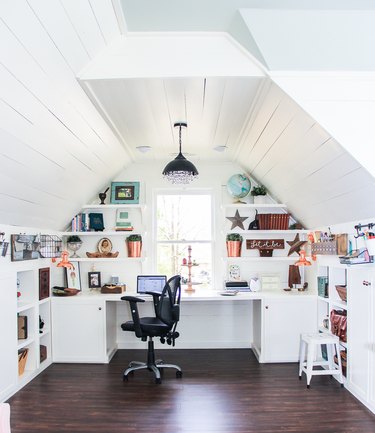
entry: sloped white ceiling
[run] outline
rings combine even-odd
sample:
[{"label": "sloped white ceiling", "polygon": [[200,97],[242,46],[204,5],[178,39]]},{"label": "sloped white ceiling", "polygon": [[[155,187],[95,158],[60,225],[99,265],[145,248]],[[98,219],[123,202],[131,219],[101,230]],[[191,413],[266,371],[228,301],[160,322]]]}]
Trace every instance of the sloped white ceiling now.
[{"label": "sloped white ceiling", "polygon": [[[321,118],[324,129],[317,123],[319,112],[312,117],[268,78],[262,64],[287,67],[284,61],[290,52],[295,67],[310,65],[299,55],[313,53],[315,38],[301,33],[299,41],[287,42],[301,26],[291,21],[290,32],[282,33],[288,20],[273,24],[264,17],[267,36],[251,14],[243,12],[243,8],[266,8],[274,18],[276,0],[208,1],[199,9],[201,1],[183,2],[112,0],[17,0],[4,0],[0,12],[0,159],[2,163],[0,190],[0,221],[5,224],[62,229],[85,202],[91,200],[125,166],[133,161],[156,158],[168,160],[178,143],[173,126],[174,121],[188,120],[189,126],[185,136],[187,151],[195,158],[237,161],[256,178],[265,184],[276,198],[287,203],[293,214],[307,226],[312,227],[369,217],[375,213],[369,198],[375,193],[373,178],[339,143],[335,131]],[[285,0],[283,8],[310,10],[347,8],[365,11],[366,2]],[[210,35],[194,34],[184,33],[185,45],[175,45],[180,34],[140,34],[133,31],[149,32],[153,24],[153,31],[215,31],[220,33]],[[360,63],[361,48],[357,35],[349,45],[360,50],[347,61],[360,68],[372,68],[373,57]],[[329,55],[339,42],[336,38],[328,44],[321,58],[332,61]],[[133,47],[133,57],[124,57],[120,48],[124,40]],[[133,150],[138,146],[151,143],[153,151],[145,156]],[[226,146],[227,151],[219,155],[211,149],[216,145]],[[369,27],[366,18],[361,35],[368,37]],[[325,10],[331,19],[333,35],[335,12]],[[307,25],[302,30],[316,36],[316,31]],[[112,56],[113,63],[103,66],[105,57]],[[328,37],[330,28],[328,19],[323,29]],[[161,46],[167,47],[162,58],[158,56]],[[303,99],[295,93],[294,98],[303,106]],[[362,47],[373,46],[370,37]],[[229,32],[237,38],[237,42],[223,32]],[[341,20],[337,28],[342,30],[345,22]],[[187,13],[181,14],[182,3]],[[323,47],[320,39],[315,47]],[[197,10],[202,12],[197,21]]]},{"label": "sloped white ceiling", "polygon": [[16,2],[8,1],[2,2],[0,13],[0,157],[1,164],[0,185],[0,221],[7,224],[62,229],[86,201],[90,199],[130,160],[123,147],[89,100],[76,80],[76,73],[99,51],[105,48],[110,40],[120,33],[110,1],[52,1],[22,0]]}]

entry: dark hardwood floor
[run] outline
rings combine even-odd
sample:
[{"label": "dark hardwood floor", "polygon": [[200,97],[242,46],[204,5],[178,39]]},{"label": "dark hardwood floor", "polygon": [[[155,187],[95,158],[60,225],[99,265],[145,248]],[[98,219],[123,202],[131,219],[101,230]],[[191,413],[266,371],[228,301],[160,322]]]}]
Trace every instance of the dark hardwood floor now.
[{"label": "dark hardwood floor", "polygon": [[258,364],[251,350],[173,350],[158,351],[165,361],[178,364],[182,367],[184,374],[182,379],[176,379],[175,371],[166,371],[161,385],[155,385],[152,373],[145,371],[137,372],[126,382],[122,382],[122,374],[129,361],[143,359],[147,351],[119,350],[109,365],[75,364],[54,364],[9,400],[11,407],[11,421],[12,433],[41,433],[45,432],[94,433],[212,433],[321,432],[344,433],[348,432],[375,433],[375,416],[362,405],[345,389],[341,388],[335,380],[327,376],[313,376],[310,389],[306,388],[305,377],[299,382],[297,364]]}]

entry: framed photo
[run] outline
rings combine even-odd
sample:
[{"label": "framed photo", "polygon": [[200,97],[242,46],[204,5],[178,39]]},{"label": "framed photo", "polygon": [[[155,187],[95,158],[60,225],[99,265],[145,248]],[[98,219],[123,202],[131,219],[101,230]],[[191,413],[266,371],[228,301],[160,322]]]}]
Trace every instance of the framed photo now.
[{"label": "framed photo", "polygon": [[70,288],[74,288],[80,290],[81,290],[81,280],[79,262],[71,260],[70,262],[71,262],[74,267],[73,269],[69,269],[65,268],[66,272],[66,279],[67,287]]},{"label": "framed photo", "polygon": [[139,204],[139,198],[140,182],[111,182],[111,204]]},{"label": "framed photo", "polygon": [[98,248],[98,252],[102,254],[106,254],[111,253],[112,249],[112,243],[110,239],[106,238],[103,238],[99,240],[97,250]]},{"label": "framed photo", "polygon": [[88,278],[89,288],[100,288],[101,286],[101,279],[100,272],[89,272],[88,274]]}]

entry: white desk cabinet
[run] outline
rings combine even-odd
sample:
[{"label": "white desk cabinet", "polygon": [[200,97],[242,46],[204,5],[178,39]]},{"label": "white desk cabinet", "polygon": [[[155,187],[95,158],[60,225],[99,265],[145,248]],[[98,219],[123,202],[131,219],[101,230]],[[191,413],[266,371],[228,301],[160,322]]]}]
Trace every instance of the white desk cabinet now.
[{"label": "white desk cabinet", "polygon": [[290,294],[290,296],[276,297],[268,296],[263,299],[262,306],[262,341],[262,347],[261,362],[298,362],[299,352],[300,334],[306,332],[316,332],[316,326],[317,302],[315,296],[306,295]]},{"label": "white desk cabinet", "polygon": [[348,387],[360,400],[366,404],[374,411],[375,406],[375,334],[374,327],[375,297],[374,293],[375,279],[375,270],[362,267],[349,270],[348,277],[348,304],[349,308],[348,315]]},{"label": "white desk cabinet", "polygon": [[106,321],[105,301],[98,299],[70,299],[69,297],[64,298],[53,298],[52,307],[53,350],[53,362],[76,362],[99,363],[106,362],[106,349],[105,345]]}]

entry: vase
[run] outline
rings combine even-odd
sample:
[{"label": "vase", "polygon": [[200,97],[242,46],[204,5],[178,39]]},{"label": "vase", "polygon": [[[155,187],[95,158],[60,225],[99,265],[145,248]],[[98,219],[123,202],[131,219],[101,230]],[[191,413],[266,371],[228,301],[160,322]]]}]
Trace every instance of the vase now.
[{"label": "vase", "polygon": [[68,242],[67,245],[69,249],[73,252],[73,256],[72,254],[71,258],[77,258],[81,257],[77,254],[77,251],[81,248],[82,244],[82,242],[80,241],[78,242]]},{"label": "vase", "polygon": [[128,258],[129,257],[141,257],[142,243],[142,241],[127,241]]},{"label": "vase", "polygon": [[228,258],[229,257],[240,257],[241,255],[241,251],[242,241],[226,241],[227,251]]}]

